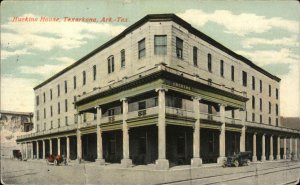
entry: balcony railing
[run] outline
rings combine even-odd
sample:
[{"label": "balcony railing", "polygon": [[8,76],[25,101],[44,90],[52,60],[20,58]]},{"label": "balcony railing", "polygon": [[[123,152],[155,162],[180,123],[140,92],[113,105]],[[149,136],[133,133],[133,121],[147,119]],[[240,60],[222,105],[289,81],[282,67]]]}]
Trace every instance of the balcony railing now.
[{"label": "balcony railing", "polygon": [[225,122],[231,124],[238,124],[238,125],[242,124],[242,123],[241,119],[231,118],[229,117],[225,117]]},{"label": "balcony railing", "polygon": [[158,114],[158,107],[153,107],[145,109],[129,112],[128,111],[127,119],[130,119],[138,117],[143,117],[149,115],[153,115]]},{"label": "balcony railing", "polygon": [[203,119],[207,119],[208,120],[220,122],[221,120],[220,116],[215,114],[206,113],[202,112],[200,112],[200,118]]},{"label": "balcony railing", "polygon": [[166,110],[166,114],[168,114],[180,117],[185,117],[194,118],[194,112],[192,111],[179,108],[170,107],[166,107],[165,110]]},{"label": "balcony railing", "polygon": [[96,125],[97,121],[96,123],[96,120],[89,120],[91,121],[86,121],[84,122],[79,126],[84,127],[85,127],[93,125]]},{"label": "balcony railing", "polygon": [[101,123],[110,123],[116,121],[121,121],[123,119],[123,115],[121,114],[117,114],[119,115],[105,116],[101,118]]}]

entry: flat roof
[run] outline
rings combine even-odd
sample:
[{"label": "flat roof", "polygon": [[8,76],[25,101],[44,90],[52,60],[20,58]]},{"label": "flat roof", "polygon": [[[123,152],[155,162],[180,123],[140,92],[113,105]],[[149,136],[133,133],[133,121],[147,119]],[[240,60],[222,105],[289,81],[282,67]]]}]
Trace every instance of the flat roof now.
[{"label": "flat roof", "polygon": [[272,79],[278,82],[280,82],[281,79],[274,75],[261,68],[248,59],[234,52],[208,36],[191,26],[190,24],[174,14],[149,14],[127,28],[121,33],[102,45],[89,53],[71,65],[62,70],[35,87],[34,86],[34,91],[61,75],[73,68],[82,63],[99,52],[115,43],[125,37],[129,33],[141,26],[147,22],[156,21],[154,22],[163,21],[172,21],[180,25],[186,29],[191,33],[195,35],[219,49],[237,59],[242,61],[248,65],[253,68]]},{"label": "flat roof", "polygon": [[29,116],[33,116],[33,113],[31,112],[20,112],[14,111],[0,110],[0,114],[4,114],[15,115],[20,115]]}]

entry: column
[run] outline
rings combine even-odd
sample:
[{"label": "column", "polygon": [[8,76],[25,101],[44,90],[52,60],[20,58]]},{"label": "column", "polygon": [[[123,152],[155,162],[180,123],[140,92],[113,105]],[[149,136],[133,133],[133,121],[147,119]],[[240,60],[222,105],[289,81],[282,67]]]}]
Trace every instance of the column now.
[{"label": "column", "polygon": [[200,106],[199,101],[202,99],[199,97],[193,97],[193,105],[194,117],[196,120],[194,125],[193,140],[193,157],[191,160],[191,166],[192,166],[196,167],[201,165],[202,164],[202,160],[200,157]]},{"label": "column", "polygon": [[284,143],[284,148],[283,159],[284,159],[288,158],[286,156],[286,137],[284,137],[283,143],[284,141],[283,145]]},{"label": "column", "polygon": [[96,162],[100,164],[100,165],[104,165],[105,164],[105,160],[103,158],[103,154],[102,137],[101,120],[102,116],[102,112],[101,107],[98,106],[97,109],[97,157]]},{"label": "column", "polygon": [[224,160],[226,159],[225,154],[225,105],[223,104],[219,104],[220,110],[220,117],[222,125],[221,126],[219,140],[219,155],[218,160],[217,160],[219,164],[223,164]]},{"label": "column", "polygon": [[49,152],[51,156],[52,154],[52,139],[50,137],[49,142]]},{"label": "column", "polygon": [[241,130],[240,141],[240,152],[245,152],[246,135],[246,128],[245,124],[246,118],[246,114],[245,110],[241,109],[240,112],[242,124],[243,126]]},{"label": "column", "polygon": [[281,159],[280,152],[280,136],[277,136],[277,153],[276,160],[280,160]]},{"label": "column", "polygon": [[289,159],[291,159],[292,158],[293,148],[292,142],[293,140],[291,136],[289,140],[290,141],[289,144],[290,144],[289,149]]},{"label": "column", "polygon": [[257,161],[256,148],[257,150],[256,143],[256,138],[257,134],[256,131],[253,135],[253,151],[252,162],[256,162]]},{"label": "column", "polygon": [[273,151],[273,135],[271,135],[270,138],[270,154],[269,159],[270,161],[274,160]]},{"label": "column", "polygon": [[33,140],[31,143],[31,159],[34,159],[33,152]]},{"label": "column", "polygon": [[37,157],[35,158],[39,159],[39,143],[40,142],[36,141],[36,155]]},{"label": "column", "polygon": [[28,151],[27,142],[25,142],[25,149],[24,153],[25,155],[24,156],[26,160],[28,157]]},{"label": "column", "polygon": [[80,163],[81,162],[82,154],[82,143],[81,136],[81,132],[78,128],[77,130],[77,135],[76,133],[77,137],[77,162]]},{"label": "column", "polygon": [[122,102],[123,116],[123,122],[122,126],[123,136],[123,159],[121,160],[121,164],[122,166],[127,168],[132,166],[132,161],[133,160],[129,159],[129,137],[127,121],[128,107],[128,102],[127,98],[124,98],[120,100]]},{"label": "column", "polygon": [[298,139],[299,138],[295,137],[294,142],[294,154],[295,152],[294,158],[295,160],[298,159],[298,152],[297,147],[298,147],[297,143]]},{"label": "column", "polygon": [[66,153],[66,158],[68,162],[70,159],[70,138],[68,135],[66,138],[66,146],[67,144]]},{"label": "column", "polygon": [[43,146],[42,144],[43,150],[43,159],[47,158],[46,157],[45,150],[45,140],[42,140],[42,142]]},{"label": "column", "polygon": [[167,89],[161,88],[155,90],[158,92],[158,104],[159,102],[158,109],[159,113],[158,114],[158,158],[156,162],[156,165],[157,169],[165,170],[169,169],[169,162],[166,158],[166,129],[165,110],[165,92],[167,92]]},{"label": "column", "polygon": [[262,153],[261,160],[263,163],[266,159],[265,152],[265,134],[263,134],[262,137]]},{"label": "column", "polygon": [[60,138],[57,138],[57,154],[60,155]]}]

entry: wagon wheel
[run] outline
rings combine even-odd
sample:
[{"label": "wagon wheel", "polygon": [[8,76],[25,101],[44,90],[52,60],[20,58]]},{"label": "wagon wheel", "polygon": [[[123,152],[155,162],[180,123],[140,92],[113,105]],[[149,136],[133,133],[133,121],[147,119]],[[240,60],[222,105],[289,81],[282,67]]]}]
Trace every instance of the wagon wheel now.
[{"label": "wagon wheel", "polygon": [[239,165],[239,163],[236,159],[233,163],[235,167],[238,167]]},{"label": "wagon wheel", "polygon": [[54,163],[54,165],[58,166],[58,162],[55,158]]}]

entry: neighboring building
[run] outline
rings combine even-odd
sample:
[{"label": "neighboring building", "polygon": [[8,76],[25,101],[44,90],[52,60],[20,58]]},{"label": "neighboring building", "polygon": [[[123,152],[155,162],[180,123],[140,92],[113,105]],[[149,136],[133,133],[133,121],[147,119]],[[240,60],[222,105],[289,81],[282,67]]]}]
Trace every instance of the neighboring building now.
[{"label": "neighboring building", "polygon": [[62,154],[71,159],[97,161],[101,164],[105,162],[120,163],[126,167],[136,164],[144,164],[155,163],[158,169],[167,169],[172,165],[190,164],[197,167],[202,163],[221,163],[225,157],[235,152],[248,150],[253,151],[253,161],[260,160],[269,160],[286,158],[286,150],[280,151],[280,140],[292,139],[294,149],[298,142],[300,131],[280,127],[280,79],[257,66],[249,60],[237,54],[191,26],[180,18],[173,14],[159,14],[146,16],[125,30],[120,34],[71,65],[34,88],[35,92],[35,121],[36,133],[18,138],[18,142],[24,144],[28,150],[33,150],[31,157],[45,158],[50,154]]},{"label": "neighboring building", "polygon": [[13,151],[21,150],[20,149],[16,142],[17,136],[18,136],[31,131],[33,128],[33,121],[32,123],[33,114],[28,112],[21,112],[5,111],[1,110],[0,113],[0,118],[1,140],[1,156],[4,157],[9,157],[9,158],[13,157]]}]

